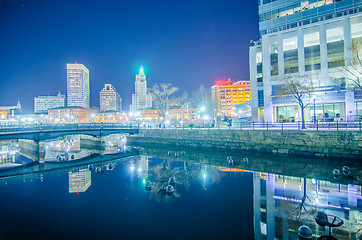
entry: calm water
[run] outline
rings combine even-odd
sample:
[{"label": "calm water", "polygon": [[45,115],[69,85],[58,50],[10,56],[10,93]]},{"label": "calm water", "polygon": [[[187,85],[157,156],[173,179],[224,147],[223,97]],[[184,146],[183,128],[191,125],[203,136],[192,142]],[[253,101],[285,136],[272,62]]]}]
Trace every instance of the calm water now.
[{"label": "calm water", "polygon": [[[141,149],[140,155],[123,157],[125,146],[120,139],[106,141],[101,149],[77,144],[77,140],[69,141],[60,140],[46,143],[43,168],[37,165],[26,167],[35,173],[28,173],[22,167],[11,171],[12,176],[0,178],[0,194],[1,198],[0,213],[0,239],[209,239],[298,239],[297,230],[302,225],[308,225],[316,237],[328,233],[327,229],[318,226],[313,217],[316,211],[322,211],[340,217],[345,222],[341,227],[333,229],[332,235],[340,239],[356,239],[362,226],[362,204],[360,175],[362,170],[358,163],[338,162],[327,163],[320,160],[292,159],[238,153],[204,152],[178,149]],[[26,163],[32,161],[18,143],[12,143],[13,158],[3,164]],[[333,178],[332,172],[334,168],[341,168],[348,163],[352,171],[349,177]],[[232,156],[234,163],[231,167],[227,161],[227,156]],[[9,170],[1,169],[0,176],[8,175]],[[76,165],[59,169],[70,161]],[[166,192],[168,185],[172,185],[174,192]],[[176,179],[175,185],[169,182],[172,176]],[[244,157],[248,157],[248,161],[243,161]],[[68,152],[67,157],[62,153]]]}]

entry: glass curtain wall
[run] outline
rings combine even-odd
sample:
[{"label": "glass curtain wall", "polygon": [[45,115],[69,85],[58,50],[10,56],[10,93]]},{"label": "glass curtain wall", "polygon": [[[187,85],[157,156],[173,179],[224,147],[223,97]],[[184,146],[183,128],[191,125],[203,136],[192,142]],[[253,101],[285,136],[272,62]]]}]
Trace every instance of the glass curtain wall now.
[{"label": "glass curtain wall", "polygon": [[286,39],[283,40],[284,58],[285,70],[285,74],[292,73],[296,73],[299,71],[298,68],[298,44],[297,37],[294,37]]},{"label": "glass curtain wall", "polygon": [[328,64],[328,68],[332,68],[344,66],[344,45],[343,32],[343,28],[339,27],[339,28],[328,29],[327,32],[327,44]]},{"label": "glass curtain wall", "polygon": [[311,121],[313,121],[313,116],[316,116],[316,120],[323,122],[327,122],[340,121],[344,121],[344,114],[343,116],[344,108],[344,103],[323,103],[325,104],[318,103],[314,104],[312,103],[309,107],[309,114],[311,117]]},{"label": "glass curtain wall", "polygon": [[298,110],[298,107],[296,106],[278,106],[277,108],[276,106],[277,122],[295,122],[298,114],[296,114]]},{"label": "glass curtain wall", "polygon": [[256,54],[256,58],[257,72],[257,82],[263,82],[263,71],[262,67],[263,69],[262,62],[262,54],[261,52],[257,52]]},{"label": "glass curtain wall", "polygon": [[264,107],[264,91],[262,90],[258,90],[258,107]]},{"label": "glass curtain wall", "polygon": [[[292,15],[300,12],[325,6],[331,4],[333,4],[333,0],[327,0],[315,1],[311,0],[313,1],[301,1],[301,3],[296,3],[286,6],[282,6],[279,8],[272,11],[267,12],[263,14],[260,14],[259,19],[260,23],[261,22],[282,17]],[[267,0],[265,1],[271,2],[273,2],[271,0]]]},{"label": "glass curtain wall", "polygon": [[304,35],[304,43],[305,63],[305,71],[309,71],[318,70],[321,68],[320,47],[320,41],[319,32],[314,32],[316,33],[312,33]]},{"label": "glass curtain wall", "polygon": [[352,44],[352,54],[353,64],[356,65],[361,65],[362,59],[362,23],[357,23],[359,24],[352,24],[351,26]]},{"label": "glass curtain wall", "polygon": [[278,74],[278,55],[277,42],[273,42],[271,45],[270,61],[271,63],[271,76],[279,75]]},{"label": "glass curtain wall", "polygon": [[356,102],[355,103],[355,114],[359,117],[356,119],[362,120],[362,101],[358,101]]}]

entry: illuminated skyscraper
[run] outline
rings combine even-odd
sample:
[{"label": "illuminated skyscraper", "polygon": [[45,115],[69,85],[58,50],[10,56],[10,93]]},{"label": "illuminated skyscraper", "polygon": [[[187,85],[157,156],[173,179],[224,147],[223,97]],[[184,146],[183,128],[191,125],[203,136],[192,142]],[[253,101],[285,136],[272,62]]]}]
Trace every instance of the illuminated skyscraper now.
[{"label": "illuminated skyscraper", "polygon": [[67,106],[76,106],[86,108],[90,108],[90,92],[89,75],[89,71],[83,64],[79,64],[75,63],[76,64],[67,64]]},{"label": "illuminated skyscraper", "polygon": [[137,110],[144,109],[152,107],[152,95],[147,93],[147,88],[146,75],[144,74],[144,70],[142,66],[141,67],[139,72],[140,73],[136,75],[135,88],[135,94],[132,95],[132,100],[131,111],[135,111]]},{"label": "illuminated skyscraper", "polygon": [[105,84],[105,86],[100,93],[100,110],[105,111],[112,110],[117,111],[121,111],[121,99],[118,92],[116,90],[111,84]]}]

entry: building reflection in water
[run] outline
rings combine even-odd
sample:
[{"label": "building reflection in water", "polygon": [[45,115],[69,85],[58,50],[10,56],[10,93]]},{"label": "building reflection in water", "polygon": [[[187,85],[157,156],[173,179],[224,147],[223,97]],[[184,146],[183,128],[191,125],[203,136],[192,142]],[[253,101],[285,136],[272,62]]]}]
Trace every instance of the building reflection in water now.
[{"label": "building reflection in water", "polygon": [[137,162],[136,160],[136,166],[138,177],[143,178],[147,178],[148,174],[149,166],[149,162],[148,158],[150,157],[143,155],[142,154]]},{"label": "building reflection in water", "polygon": [[75,193],[84,192],[90,187],[91,183],[91,172],[88,168],[88,166],[83,166],[76,169],[71,170],[69,173],[69,193]]},{"label": "building reflection in water", "polygon": [[45,153],[45,161],[49,162],[58,161],[58,162],[65,161],[75,160],[83,158],[88,156],[92,154],[92,151],[88,149],[81,149],[80,144],[81,144],[79,135],[70,135],[68,136],[62,137],[58,139],[47,141],[44,143]]},{"label": "building reflection in water", "polygon": [[104,137],[105,145],[104,154],[116,154],[122,152],[124,152],[126,149],[126,136],[124,135],[109,135],[111,136]]},{"label": "building reflection in water", "polygon": [[7,142],[1,142],[0,147],[0,168],[3,167],[14,166],[21,165],[16,163],[19,157],[19,145],[15,142],[9,141],[5,141]]},{"label": "building reflection in water", "polygon": [[130,179],[133,184],[135,177],[136,175],[138,179],[142,179],[142,183],[145,184],[149,175],[149,157],[144,155],[140,155],[139,157],[135,159],[130,162]]},{"label": "building reflection in water", "polygon": [[311,228],[315,236],[328,234],[328,229],[317,225],[314,218],[314,214],[318,211],[337,216],[344,220],[344,226],[332,229],[332,235],[340,240],[345,239],[357,239],[361,233],[358,232],[362,225],[362,207],[361,186],[338,184],[319,180],[285,176],[274,174],[255,172],[253,174],[253,180],[254,197],[253,201],[254,211],[254,227],[255,239],[298,239],[297,231],[300,226],[305,225]]}]

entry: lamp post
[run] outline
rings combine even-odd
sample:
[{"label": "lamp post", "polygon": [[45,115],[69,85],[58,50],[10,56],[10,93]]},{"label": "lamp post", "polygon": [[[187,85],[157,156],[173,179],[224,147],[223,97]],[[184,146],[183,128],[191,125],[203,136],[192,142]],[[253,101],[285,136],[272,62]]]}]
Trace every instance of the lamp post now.
[{"label": "lamp post", "polygon": [[316,97],[317,96],[313,95],[313,104],[314,108],[313,112],[314,110],[313,117],[313,121],[315,124],[316,120],[316,114],[315,103]]}]

